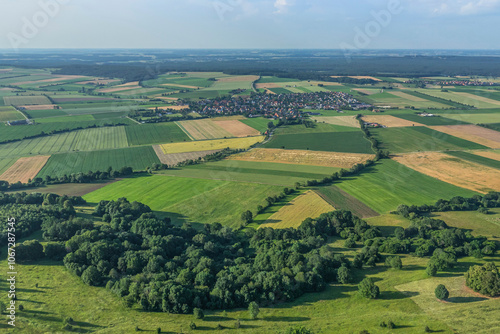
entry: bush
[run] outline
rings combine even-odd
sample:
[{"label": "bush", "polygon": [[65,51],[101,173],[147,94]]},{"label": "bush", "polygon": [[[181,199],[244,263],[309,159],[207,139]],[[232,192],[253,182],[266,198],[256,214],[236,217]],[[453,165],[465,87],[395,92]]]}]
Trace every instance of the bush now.
[{"label": "bush", "polygon": [[435,290],[435,294],[436,298],[440,299],[441,300],[447,299],[449,296],[449,292],[443,284],[441,284],[437,286]]},{"label": "bush", "polygon": [[358,286],[358,292],[364,297],[370,299],[376,299],[380,295],[380,291],[378,287],[379,286],[376,286],[371,278],[365,278]]},{"label": "bush", "polygon": [[199,308],[194,308],[193,312],[195,319],[201,320],[204,319],[204,314],[203,310],[202,310]]},{"label": "bush", "polygon": [[430,260],[426,269],[426,272],[428,276],[436,276],[437,272],[437,266],[432,262]]},{"label": "bush", "polygon": [[356,246],[356,242],[351,238],[349,238],[345,241],[344,246],[344,247],[349,248],[355,248]]},{"label": "bush", "polygon": [[234,326],[235,329],[239,329],[241,326],[240,321],[241,320],[237,319]]},{"label": "bush", "polygon": [[101,274],[95,266],[90,266],[82,273],[81,277],[83,282],[88,285],[93,286],[98,286],[101,284],[102,276]]},{"label": "bush", "polygon": [[18,308],[20,310],[18,311],[23,311],[24,309],[24,307],[21,303]]},{"label": "bush", "polygon": [[398,256],[395,256],[391,257],[387,257],[385,261],[385,265],[390,267],[394,269],[398,269],[398,270],[402,269],[402,262],[400,257]]},{"label": "bush", "polygon": [[161,328],[159,328],[161,327],[157,328],[156,332],[159,334],[161,333]]},{"label": "bush", "polygon": [[255,320],[258,316],[259,312],[260,314],[259,305],[254,301],[249,304],[248,310],[250,314],[251,319]]},{"label": "bush", "polygon": [[295,327],[291,327],[286,330],[284,334],[312,334],[314,333],[310,330],[302,326],[299,326]]},{"label": "bush", "polygon": [[352,278],[350,270],[344,265],[342,265],[338,270],[337,274],[337,278],[338,282],[342,284],[346,284],[352,281]]},{"label": "bush", "polygon": [[431,329],[427,326],[425,326],[424,331],[426,333],[431,333],[432,332]]},{"label": "bush", "polygon": [[197,328],[197,326],[192,320],[189,326],[191,328],[189,329],[196,330]]}]

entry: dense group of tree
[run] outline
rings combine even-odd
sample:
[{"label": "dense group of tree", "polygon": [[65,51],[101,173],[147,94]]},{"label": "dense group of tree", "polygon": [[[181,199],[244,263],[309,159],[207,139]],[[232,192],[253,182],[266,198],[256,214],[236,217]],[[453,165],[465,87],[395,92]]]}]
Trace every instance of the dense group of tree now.
[{"label": "dense group of tree", "polygon": [[60,222],[68,219],[75,214],[73,206],[85,204],[85,201],[80,197],[59,196],[54,194],[45,194],[35,193],[31,194],[23,193],[17,193],[11,194],[0,192],[0,245],[5,245],[7,241],[7,225],[8,219],[12,217],[16,219],[15,230],[16,228],[16,238],[21,239],[40,229],[42,225],[47,222]]},{"label": "dense group of tree", "polygon": [[[191,313],[195,309],[228,309],[247,306],[253,302],[264,305],[293,300],[307,292],[321,291],[330,282],[344,284],[352,282],[352,270],[384,262],[395,269],[402,269],[401,259],[397,256],[382,257],[381,253],[409,253],[419,256],[431,256],[430,261],[438,269],[453,266],[458,256],[492,254],[497,245],[482,238],[475,238],[467,231],[449,227],[442,221],[413,214],[409,228],[397,228],[392,236],[383,237],[379,230],[347,211],[340,210],[322,214],[316,219],[307,218],[298,228],[279,229],[265,228],[254,230],[234,231],[217,223],[204,225],[202,229],[195,229],[189,224],[174,226],[168,218],[161,219],[154,215],[148,206],[122,198],[116,201],[101,201],[95,208],[93,215],[103,222],[98,224],[92,221],[76,217],[73,206],[86,203],[79,197],[18,193],[0,195],[0,218],[3,223],[10,217],[18,218],[17,233],[22,237],[40,229],[48,242],[43,248],[38,241],[26,242],[16,247],[18,261],[35,261],[43,257],[63,261],[65,266],[89,285],[106,287],[124,299],[128,305],[139,304],[145,311],[161,311],[175,313]],[[361,247],[351,261],[342,254],[334,252],[328,245],[330,237],[341,237],[353,248]],[[367,298],[377,298],[381,290],[368,278],[359,285],[359,293]],[[478,279],[471,277],[471,281],[491,282],[490,274]],[[5,235],[6,225],[1,230]]]},{"label": "dense group of tree", "polygon": [[482,266],[477,265],[470,267],[468,271],[465,275],[466,281],[466,285],[475,291],[487,296],[496,297],[500,295],[500,274],[498,269],[494,263],[487,263]]},{"label": "dense group of tree", "polygon": [[446,55],[418,55],[400,52],[400,55],[392,56],[382,52],[368,55],[357,51],[349,51],[346,55],[340,50],[279,50],[260,52],[253,52],[233,50],[218,50],[215,55],[199,50],[195,52],[183,50],[170,51],[148,50],[139,54],[103,50],[99,52],[76,51],[53,54],[49,57],[44,52],[32,52],[24,54],[16,54],[15,60],[10,54],[1,55],[0,64],[6,66],[25,66],[41,68],[61,68],[56,74],[74,74],[101,77],[121,78],[127,81],[138,81],[156,78],[157,74],[173,71],[187,71],[224,72],[237,75],[250,74],[274,75],[289,77],[295,73],[314,74],[318,72],[328,75],[338,75],[342,76],[390,74],[391,76],[416,77],[469,75],[500,76],[499,61],[495,54],[489,54],[485,52],[481,56],[469,54],[458,54],[451,52]]}]

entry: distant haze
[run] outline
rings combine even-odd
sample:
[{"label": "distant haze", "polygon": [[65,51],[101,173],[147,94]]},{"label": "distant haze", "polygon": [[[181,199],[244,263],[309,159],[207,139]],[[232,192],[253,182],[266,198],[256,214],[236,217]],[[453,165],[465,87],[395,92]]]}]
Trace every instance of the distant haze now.
[{"label": "distant haze", "polygon": [[496,28],[500,15],[500,0],[229,0],[47,0],[0,0],[2,12],[0,24],[0,49],[43,48],[257,48],[394,49],[499,49],[500,37]]}]

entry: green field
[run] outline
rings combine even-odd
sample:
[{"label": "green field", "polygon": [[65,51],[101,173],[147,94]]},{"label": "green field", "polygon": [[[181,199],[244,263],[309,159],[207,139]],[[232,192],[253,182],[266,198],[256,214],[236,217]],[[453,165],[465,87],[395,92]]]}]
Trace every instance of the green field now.
[{"label": "green field", "polygon": [[0,158],[6,157],[38,155],[61,153],[76,151],[87,151],[108,149],[119,148],[123,148],[128,146],[126,135],[124,127],[108,127],[104,128],[97,128],[74,131],[55,135],[31,139],[23,140],[11,143],[0,145]]},{"label": "green field", "polygon": [[492,159],[487,158],[482,156],[473,154],[468,152],[458,151],[454,151],[450,152],[447,152],[447,154],[472,162],[474,162],[486,166],[500,169],[500,161]]},{"label": "green field", "polygon": [[[417,108],[442,108],[447,106],[442,103],[435,101],[430,100],[426,98],[425,101],[412,101],[411,99],[391,94],[389,89],[387,91],[366,96],[363,96],[363,100],[371,104],[382,106],[389,106],[394,107],[403,108],[411,106]],[[407,93],[406,91],[403,93]]]},{"label": "green field", "polygon": [[487,113],[485,114],[481,113],[453,114],[447,114],[446,117],[450,119],[453,119],[459,121],[471,123],[476,124],[485,123],[483,124],[496,123],[500,123],[500,108],[497,113]]},{"label": "green field", "polygon": [[388,150],[392,153],[401,153],[423,151],[460,150],[465,149],[486,149],[487,147],[471,142],[440,132],[431,129],[426,127],[406,127],[404,128],[396,128],[374,129],[370,130],[374,136],[381,144],[381,149]]},{"label": "green field", "polygon": [[91,115],[80,115],[70,116],[66,115],[64,116],[56,116],[44,118],[36,119],[35,122],[39,124],[50,123],[57,123],[61,122],[62,123],[71,122],[92,121],[96,119]]},{"label": "green field", "polygon": [[266,143],[263,147],[268,148],[277,148],[294,149],[320,151],[344,152],[355,153],[373,153],[370,142],[364,138],[364,134],[360,131],[354,132],[334,132],[312,133],[293,134],[283,135],[274,135],[270,142]]},{"label": "green field", "polygon": [[314,179],[321,179],[334,173],[340,169],[338,168],[286,164],[266,162],[241,161],[233,160],[222,160],[224,161],[214,162],[185,167],[178,169],[169,169],[160,172],[163,174],[173,176],[187,177],[244,182],[289,186],[293,186],[297,182],[302,182]]},{"label": "green field", "polygon": [[275,130],[275,135],[283,135],[308,133],[335,132],[353,132],[354,129],[351,127],[331,124],[318,122],[317,123],[313,123],[313,127],[307,127],[301,124],[299,125],[287,125],[281,126]]},{"label": "green field", "polygon": [[289,94],[293,92],[289,90],[284,88],[269,88],[269,90],[276,94]]},{"label": "green field", "polygon": [[446,117],[437,116],[433,117],[424,117],[414,114],[398,114],[396,113],[393,115],[399,118],[418,123],[430,126],[453,125],[468,124],[467,122],[450,117],[449,118],[447,114]]},{"label": "green field", "polygon": [[441,97],[430,93],[434,91],[423,89],[418,91],[405,90],[405,93],[416,97],[421,98],[441,104],[450,107],[458,108],[462,108],[465,106],[461,104],[448,99],[448,98]]},{"label": "green field", "polygon": [[499,131],[500,131],[500,123],[491,123],[493,124],[488,124],[488,127],[494,130]]},{"label": "green field", "polygon": [[0,122],[3,122],[17,120],[22,120],[26,118],[19,112],[14,108],[10,106],[1,106],[0,109]]},{"label": "green field", "polygon": [[0,175],[4,173],[7,169],[17,161],[17,158],[3,158],[1,159],[0,160]]},{"label": "green field", "polygon": [[337,184],[338,187],[367,205],[379,213],[385,213],[397,209],[399,204],[415,205],[432,204],[439,199],[449,199],[455,196],[470,197],[477,193],[469,190],[463,189],[422,174],[392,160],[381,160],[376,166],[365,169],[361,175],[348,179]]},{"label": "green field", "polygon": [[49,117],[61,117],[67,115],[62,109],[48,109],[44,110],[26,110],[25,112],[29,117],[29,118],[38,120],[39,119],[43,119]]},{"label": "green field", "polygon": [[28,137],[39,135],[43,133],[47,134],[53,131],[68,130],[75,130],[79,128],[85,129],[88,127],[101,127],[106,124],[121,123],[131,123],[131,121],[127,119],[123,120],[117,118],[116,121],[106,120],[86,120],[61,122],[45,123],[33,125],[24,125],[5,127],[0,133],[0,142],[6,141],[10,139],[21,139]]},{"label": "green field", "polygon": [[190,139],[179,127],[176,123],[170,122],[166,123],[133,125],[126,127],[126,133],[130,146],[138,145],[153,144],[162,144],[175,142],[190,141]]},{"label": "green field", "polygon": [[464,96],[451,92],[444,92],[440,90],[422,89],[418,89],[418,92],[433,96],[445,100],[449,100],[460,103],[466,105],[470,105],[476,108],[494,108],[499,105],[490,103],[475,99],[472,97]]},{"label": "green field", "polygon": [[239,217],[244,210],[256,210],[257,205],[263,205],[267,196],[278,194],[281,190],[281,186],[202,179],[182,177],[173,177],[162,175],[127,179],[117,182],[84,196],[87,201],[93,203],[103,200],[111,200],[126,197],[131,201],[140,201],[156,211],[161,211],[167,216],[171,217],[174,222],[181,223],[186,221],[198,223],[211,223],[218,222],[225,225],[236,227],[241,223]]},{"label": "green field", "polygon": [[271,122],[275,122],[272,120],[260,117],[256,118],[249,118],[239,121],[257,130],[262,133],[266,131],[268,128],[268,123]]},{"label": "green field", "polygon": [[59,154],[55,154],[51,156],[47,163],[42,169],[37,176],[42,178],[47,175],[52,176],[61,176],[81,172],[85,173],[89,171],[105,171],[111,166],[115,171],[126,166],[131,167],[135,170],[144,170],[155,163],[159,164],[160,162],[152,147],[147,146],[145,147],[137,147],[99,151],[87,152],[80,152]]},{"label": "green field", "polygon": [[38,95],[40,96],[24,96],[20,95],[18,96],[6,96],[4,97],[4,101],[5,105],[16,105],[14,106],[23,105],[48,105],[52,104],[48,98],[44,96]]},{"label": "green field", "polygon": [[378,213],[354,197],[343,191],[336,186],[332,185],[333,186],[318,187],[317,192],[323,198],[329,203],[334,206],[338,210],[342,209],[350,211],[354,214],[362,218],[378,216]]},{"label": "green field", "polygon": [[256,82],[259,83],[271,83],[290,82],[297,82],[301,80],[289,78],[283,78],[272,76],[263,76]]}]

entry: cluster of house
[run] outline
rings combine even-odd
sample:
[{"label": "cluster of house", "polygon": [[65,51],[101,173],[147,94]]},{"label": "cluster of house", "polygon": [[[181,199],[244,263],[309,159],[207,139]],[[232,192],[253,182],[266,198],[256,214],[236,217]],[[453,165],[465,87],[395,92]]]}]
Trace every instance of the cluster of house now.
[{"label": "cluster of house", "polygon": [[407,84],[412,84],[419,83],[427,85],[448,86],[495,86],[499,85],[498,83],[485,81],[473,80],[445,80],[439,81],[423,80],[425,81],[412,79],[413,80],[408,80],[403,82]]},{"label": "cluster of house", "polygon": [[347,93],[339,92],[314,92],[311,93],[271,94],[254,94],[250,96],[230,97],[218,99],[206,99],[193,102],[189,104],[190,109],[204,115],[229,115],[234,114],[261,115],[266,117],[281,118],[295,118],[300,116],[300,111],[304,109],[309,110],[339,110],[349,108],[356,110],[370,108],[370,105],[360,102],[351,95]]}]

